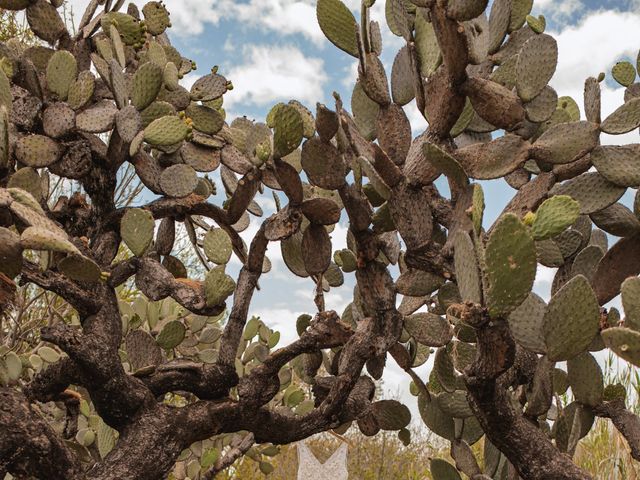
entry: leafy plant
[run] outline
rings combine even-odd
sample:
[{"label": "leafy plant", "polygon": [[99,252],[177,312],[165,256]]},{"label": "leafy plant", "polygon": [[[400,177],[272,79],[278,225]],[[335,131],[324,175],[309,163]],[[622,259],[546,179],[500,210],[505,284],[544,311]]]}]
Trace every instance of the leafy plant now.
[{"label": "leafy plant", "polygon": [[[637,279],[640,269],[640,202],[637,192],[633,211],[618,200],[640,185],[638,145],[600,146],[600,133],[623,134],[640,127],[640,99],[631,62],[617,63],[612,76],[627,88],[624,104],[602,121],[600,109],[600,77],[585,80],[584,120],[574,99],[559,96],[548,84],[557,66],[557,43],[545,30],[545,19],[530,16],[532,2],[495,0],[486,16],[487,1],[387,0],[386,20],[392,32],[405,40],[388,78],[382,61],[379,25],[368,17],[373,1],[363,1],[360,22],[340,0],[317,0],[319,26],[332,43],[358,60],[358,76],[349,113],[338,94],[331,108],[318,103],[315,114],[297,101],[274,105],[263,124],[242,118],[227,122],[222,99],[233,86],[215,67],[186,90],[179,81],[196,67],[169,43],[169,11],[156,0],[121,13],[122,1],[90,2],[75,34],[70,34],[58,10],[61,1],[3,0],[0,7],[24,12],[32,33],[44,43],[32,47],[13,37],[0,47],[0,300],[5,318],[0,356],[0,471],[19,477],[85,479],[211,478],[244,454],[268,474],[278,447],[329,430],[343,432],[355,424],[368,437],[388,429],[409,442],[410,410],[398,401],[375,399],[375,384],[392,358],[407,373],[425,425],[449,443],[452,462],[437,458],[429,462],[433,478],[509,479],[583,479],[591,477],[571,459],[597,418],[610,419],[627,441],[632,458],[640,459],[640,420],[626,406],[623,389],[606,379],[592,353],[606,349],[640,366]],[[314,288],[315,312],[296,319],[297,340],[275,351],[281,336],[247,311],[258,282],[269,281],[268,245],[279,242],[286,267]],[[483,222],[486,197],[477,180],[504,178],[517,192],[492,227]],[[324,292],[343,286],[345,273],[355,277],[353,300],[341,314],[325,309]],[[278,210],[262,221],[248,247],[238,234],[264,213],[254,198],[266,189],[273,191]],[[120,173],[125,165],[156,198],[147,203],[116,202],[134,181]],[[532,292],[538,264],[558,268],[548,303]],[[414,100],[429,123],[428,130],[414,139],[403,106]],[[201,267],[189,268],[180,260],[175,234],[184,231]],[[347,248],[334,252],[330,233],[342,217],[349,223]],[[14,336],[16,322],[27,322],[38,343],[26,349]],[[59,311],[39,330],[25,310],[35,307]],[[421,379],[413,369],[425,362],[437,348],[430,378]],[[50,186],[70,180],[79,188],[69,198]],[[621,293],[625,316],[604,306]],[[444,175],[451,194],[442,195],[433,182]],[[243,266],[235,279],[228,265],[234,257]],[[43,301],[25,302],[24,289],[39,287],[33,297]],[[570,387],[575,400],[565,405],[560,398]],[[607,234],[621,238],[610,249]],[[213,195],[222,187],[227,200]]]}]

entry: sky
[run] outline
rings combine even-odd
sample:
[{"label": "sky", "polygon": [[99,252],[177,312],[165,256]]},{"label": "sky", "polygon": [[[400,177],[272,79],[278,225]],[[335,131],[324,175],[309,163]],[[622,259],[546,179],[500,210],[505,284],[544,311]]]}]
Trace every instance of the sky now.
[{"label": "sky", "polygon": [[[219,65],[219,72],[233,82],[235,89],[224,96],[224,105],[229,119],[244,115],[260,121],[274,104],[296,98],[313,111],[317,101],[331,106],[332,91],[339,91],[347,106],[356,76],[356,60],[333,46],[324,36],[315,19],[315,0],[165,0],[174,27],[169,31],[171,40],[183,55],[196,61],[199,69],[184,79],[187,87],[214,65]],[[640,0],[536,0],[531,14],[544,14],[547,20],[547,32],[556,37],[559,47],[559,65],[551,84],[560,95],[570,95],[581,105],[584,79],[602,72],[608,73],[603,88],[603,118],[621,104],[624,90],[610,78],[611,67],[619,60],[635,61],[640,45]],[[314,312],[312,281],[296,277],[288,271],[281,258],[279,246],[271,244],[268,253],[274,268],[260,280],[261,289],[255,296],[250,313],[258,315],[270,326],[282,332],[282,344],[296,339],[295,322],[298,314]],[[485,223],[491,224],[513,194],[513,190],[500,180],[484,183],[487,208]],[[383,46],[382,60],[389,73],[395,54],[404,42],[387,29],[384,19],[384,0],[377,0],[370,16],[382,26]],[[387,396],[399,394],[416,413],[415,402],[408,394],[409,378],[390,360],[383,379]],[[327,294],[327,307],[341,313],[352,297],[352,273],[345,285]],[[547,300],[554,271],[541,267],[536,280],[535,290]],[[406,109],[415,134],[422,132],[427,124],[412,103]],[[345,247],[346,225],[341,222],[331,234],[335,250]],[[638,131],[619,137],[602,136],[603,143],[623,144],[638,141]],[[257,199],[267,214],[274,211],[274,203],[269,194]],[[80,17],[87,0],[71,0],[76,16]],[[345,0],[358,19],[359,0]],[[248,240],[257,229],[256,219],[242,237]],[[430,370],[430,362],[418,371],[424,375]],[[237,261],[231,270],[240,267]]]}]

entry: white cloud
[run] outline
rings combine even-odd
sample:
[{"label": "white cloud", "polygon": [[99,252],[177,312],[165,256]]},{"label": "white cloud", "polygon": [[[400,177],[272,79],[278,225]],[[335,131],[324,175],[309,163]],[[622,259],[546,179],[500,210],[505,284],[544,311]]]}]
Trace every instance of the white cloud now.
[{"label": "white cloud", "polygon": [[[575,99],[583,112],[583,95],[585,79],[591,76],[597,77],[600,72],[605,72],[609,78],[612,65],[626,57],[635,57],[640,43],[640,13],[632,12],[605,11],[601,10],[587,14],[576,26],[568,26],[557,33],[551,32],[558,42],[559,53],[557,70],[550,84],[555,88],[560,96],[567,95]],[[601,85],[602,91],[602,119],[623,104],[624,87],[612,87],[604,81]],[[637,131],[621,136],[602,135],[602,142],[620,144],[637,141]]]},{"label": "white cloud", "polygon": [[282,100],[297,99],[302,102],[312,105],[323,98],[324,86],[328,79],[323,60],[319,58],[308,57],[298,48],[290,45],[285,46],[250,45],[244,48],[243,56],[246,60],[245,63],[232,67],[229,71],[225,72],[225,76],[233,82],[235,89],[225,95],[225,107],[230,107],[238,103],[249,104],[265,107]]},{"label": "white cloud", "polygon": [[541,13],[550,18],[556,20],[565,20],[585,9],[585,5],[583,1],[579,0],[564,0],[560,1],[556,0],[537,0],[534,4],[533,13],[537,15],[537,14]]}]

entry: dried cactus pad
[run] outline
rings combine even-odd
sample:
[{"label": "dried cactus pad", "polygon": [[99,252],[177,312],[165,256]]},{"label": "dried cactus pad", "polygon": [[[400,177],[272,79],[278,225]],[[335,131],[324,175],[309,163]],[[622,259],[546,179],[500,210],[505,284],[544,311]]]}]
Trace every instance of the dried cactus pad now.
[{"label": "dried cactus pad", "polygon": [[205,236],[203,242],[204,251],[208,259],[217,264],[220,265],[228,263],[232,252],[232,244],[229,236],[222,228],[214,228],[209,230]]},{"label": "dried cactus pad", "polygon": [[52,56],[47,66],[46,75],[47,85],[49,90],[58,96],[59,100],[66,100],[71,84],[75,81],[77,74],[77,62],[73,54],[65,50],[58,50]]},{"label": "dried cactus pad", "polygon": [[162,363],[162,353],[156,342],[150,334],[142,330],[134,330],[128,334],[125,340],[125,347],[127,354],[127,358],[133,372],[152,365],[156,366]]},{"label": "dried cactus pad", "polygon": [[477,304],[481,303],[482,297],[482,293],[480,275],[477,258],[474,245],[468,233],[460,231],[455,234],[454,245],[454,263],[457,276],[457,281],[461,296],[463,301],[470,301]]},{"label": "dried cactus pad", "polygon": [[121,222],[121,236],[123,240],[132,252],[139,257],[143,255],[151,243],[153,239],[155,224],[152,214],[149,211],[137,208],[126,210]]},{"label": "dried cactus pad", "polygon": [[341,0],[318,0],[316,10],[317,19],[321,29],[327,38],[338,48],[355,57],[358,57],[357,28],[357,23],[353,15],[347,6]]},{"label": "dried cactus pad", "polygon": [[196,172],[191,166],[183,164],[177,164],[169,167],[163,171],[160,180],[160,186],[165,194],[172,197],[183,197],[193,193],[198,183],[198,178]]},{"label": "dried cactus pad", "polygon": [[552,361],[564,361],[574,357],[586,350],[598,332],[600,315],[598,302],[588,280],[582,275],[577,275],[564,285],[551,299],[544,317],[543,331],[547,348],[547,356]]},{"label": "dried cactus pad", "polygon": [[537,263],[535,245],[533,239],[526,226],[513,214],[505,214],[495,225],[487,243],[485,255],[487,286],[486,297],[489,313],[495,317],[506,316],[523,302],[530,292],[535,279]]},{"label": "dried cactus pad", "polygon": [[16,159],[25,165],[36,168],[46,167],[59,160],[62,151],[58,143],[47,136],[39,135],[32,135],[23,137],[16,143],[15,150]]},{"label": "dried cactus pad", "polygon": [[559,234],[574,223],[580,214],[580,204],[567,195],[556,195],[546,200],[538,209],[532,227],[532,233],[535,240],[542,240],[553,237]]},{"label": "dried cactus pad", "polygon": [[407,331],[415,340],[424,345],[431,347],[438,347],[446,345],[451,341],[453,333],[453,329],[450,323],[444,317],[427,312],[420,312],[405,317],[404,322],[404,327]]}]

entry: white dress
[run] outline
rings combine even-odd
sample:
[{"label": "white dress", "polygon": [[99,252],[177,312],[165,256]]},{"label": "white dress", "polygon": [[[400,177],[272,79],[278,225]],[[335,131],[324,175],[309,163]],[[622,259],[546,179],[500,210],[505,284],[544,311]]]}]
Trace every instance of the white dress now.
[{"label": "white dress", "polygon": [[347,445],[343,443],[332,455],[325,463],[320,463],[304,442],[297,442],[297,448],[299,463],[297,480],[348,480],[347,457]]}]

